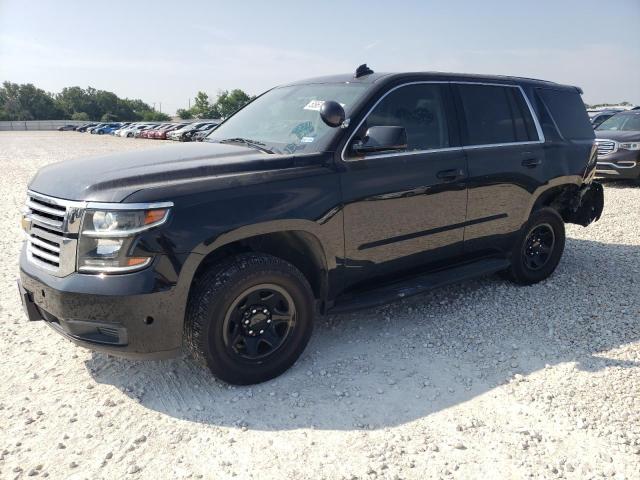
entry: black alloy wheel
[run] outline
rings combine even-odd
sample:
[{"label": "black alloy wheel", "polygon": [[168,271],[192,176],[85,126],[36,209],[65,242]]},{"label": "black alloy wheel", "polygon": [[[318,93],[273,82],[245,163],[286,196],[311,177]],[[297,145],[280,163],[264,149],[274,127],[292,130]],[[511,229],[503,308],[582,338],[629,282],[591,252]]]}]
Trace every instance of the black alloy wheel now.
[{"label": "black alloy wheel", "polygon": [[556,210],[548,207],[544,207],[531,213],[530,218],[522,228],[515,240],[510,254],[511,266],[500,274],[515,283],[523,285],[530,285],[541,281],[549,277],[555,270],[559,263],[563,253],[565,244],[565,229],[564,220]]},{"label": "black alloy wheel", "polygon": [[295,325],[296,315],[295,305],[289,293],[283,288],[277,285],[268,283],[254,286],[241,293],[232,303],[226,313],[223,326],[223,339],[226,347],[230,353],[243,359],[251,361],[264,359],[278,350],[283,344]]},{"label": "black alloy wheel", "polygon": [[312,334],[315,309],[314,294],[306,277],[292,264],[280,258],[260,253],[247,253],[235,256],[210,266],[196,279],[189,298],[185,320],[184,339],[185,345],[196,359],[208,367],[215,376],[229,383],[246,385],[263,382],[281,374],[294,364],[306,346]]},{"label": "black alloy wheel", "polygon": [[551,257],[555,243],[555,236],[553,228],[549,224],[545,223],[536,226],[529,231],[524,243],[523,259],[528,269],[535,270],[539,270],[547,264]]}]

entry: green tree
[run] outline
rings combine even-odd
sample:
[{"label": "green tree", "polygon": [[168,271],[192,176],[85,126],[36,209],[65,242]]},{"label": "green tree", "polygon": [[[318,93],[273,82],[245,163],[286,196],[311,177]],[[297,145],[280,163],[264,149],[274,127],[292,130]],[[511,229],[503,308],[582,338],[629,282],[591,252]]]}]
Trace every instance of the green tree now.
[{"label": "green tree", "polygon": [[108,91],[100,90],[90,87],[83,89],[77,86],[64,88],[56,97],[56,102],[59,107],[69,117],[78,112],[84,112],[88,114],[90,118],[101,118],[108,113],[114,116],[116,120],[140,120],[145,112],[151,111],[151,107],[146,103],[138,99],[122,99],[113,93]]},{"label": "green tree", "polygon": [[128,120],[138,120],[142,119],[145,112],[152,111],[152,108],[148,104],[143,101],[139,99],[122,99],[121,102],[130,112]]},{"label": "green tree", "polygon": [[80,121],[88,121],[90,120],[89,115],[85,112],[76,112],[71,115],[71,119],[73,120]]},{"label": "green tree", "polygon": [[59,93],[55,97],[58,107],[63,110],[66,116],[71,117],[76,113],[83,112],[92,118],[98,118],[98,109],[90,94],[85,90],[75,85],[74,87],[66,87]]},{"label": "green tree", "polygon": [[17,84],[5,81],[0,89],[0,116],[9,120],[33,120],[56,119],[64,118],[64,114],[57,106],[52,95],[44,90],[37,88],[32,84]]},{"label": "green tree", "polygon": [[192,119],[194,115],[191,109],[178,109],[176,113],[180,118],[185,120],[190,119]]},{"label": "green tree", "polygon": [[250,96],[240,89],[235,89],[230,92],[226,90],[219,93],[216,103],[214,105],[214,111],[218,114],[215,118],[219,117],[226,118],[241,108],[254,98]]},{"label": "green tree", "polygon": [[150,110],[145,112],[144,112],[142,116],[142,120],[147,121],[170,121],[171,117],[164,113],[156,111]]},{"label": "green tree", "polygon": [[205,92],[199,91],[196,95],[194,105],[191,110],[194,117],[199,118],[218,118],[219,115],[214,105],[210,102],[209,97]]}]

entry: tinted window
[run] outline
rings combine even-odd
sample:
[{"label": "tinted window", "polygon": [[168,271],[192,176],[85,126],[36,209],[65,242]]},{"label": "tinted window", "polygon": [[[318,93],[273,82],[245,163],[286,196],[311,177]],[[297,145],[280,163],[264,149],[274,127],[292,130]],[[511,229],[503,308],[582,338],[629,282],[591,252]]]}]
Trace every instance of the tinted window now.
[{"label": "tinted window", "polygon": [[640,115],[636,114],[618,114],[612,116],[597,128],[598,131],[610,130],[617,131],[640,131]]},{"label": "tinted window", "polygon": [[509,98],[516,131],[516,137],[518,141],[535,141],[539,139],[533,118],[530,110],[520,90],[515,88],[510,88],[505,90]]},{"label": "tinted window", "polygon": [[480,145],[508,143],[538,140],[534,122],[528,107],[519,89],[512,87],[508,87],[485,85],[461,84],[458,88],[466,120],[467,134],[467,145]]},{"label": "tinted window", "polygon": [[361,137],[366,133],[366,129],[372,126],[401,126],[405,128],[407,133],[408,146],[407,150],[425,150],[449,147],[449,136],[445,111],[445,103],[443,86],[439,84],[415,84],[401,87],[393,91],[383,98],[366,119],[355,138]]},{"label": "tinted window", "polygon": [[594,138],[594,133],[583,102],[578,92],[570,90],[538,89],[538,92],[548,109],[563,137],[567,139],[590,139]]}]

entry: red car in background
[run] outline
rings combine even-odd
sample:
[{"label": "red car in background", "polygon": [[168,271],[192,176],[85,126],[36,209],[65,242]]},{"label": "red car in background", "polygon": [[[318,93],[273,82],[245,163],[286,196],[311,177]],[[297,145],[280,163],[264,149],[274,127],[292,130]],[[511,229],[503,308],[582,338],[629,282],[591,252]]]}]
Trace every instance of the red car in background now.
[{"label": "red car in background", "polygon": [[167,134],[172,131],[176,129],[181,128],[188,124],[184,123],[181,123],[179,124],[171,124],[167,126],[164,128],[159,129],[153,132],[153,136],[148,137],[151,138],[165,140],[167,139]]},{"label": "red car in background", "polygon": [[145,129],[141,131],[136,134],[137,138],[151,138],[151,135],[153,135],[155,131],[167,124],[162,124],[151,128]]}]

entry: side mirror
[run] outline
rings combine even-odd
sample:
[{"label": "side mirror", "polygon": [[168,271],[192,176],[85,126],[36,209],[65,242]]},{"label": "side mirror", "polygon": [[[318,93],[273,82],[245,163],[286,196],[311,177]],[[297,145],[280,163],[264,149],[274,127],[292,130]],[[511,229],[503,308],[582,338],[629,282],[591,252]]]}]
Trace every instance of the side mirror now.
[{"label": "side mirror", "polygon": [[402,150],[406,149],[408,143],[406,129],[400,126],[374,126],[367,129],[365,136],[361,141],[353,145],[352,150],[358,154],[363,154],[389,151]]},{"label": "side mirror", "polygon": [[343,107],[338,102],[332,101],[325,101],[321,106],[319,111],[321,119],[330,127],[335,128],[340,126],[345,121],[346,115]]}]

